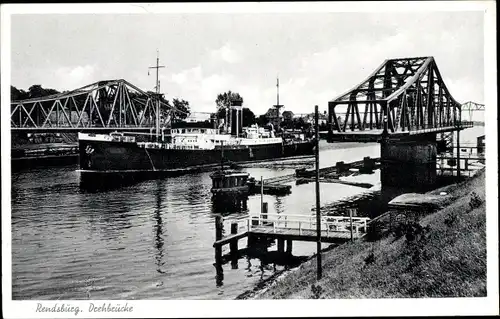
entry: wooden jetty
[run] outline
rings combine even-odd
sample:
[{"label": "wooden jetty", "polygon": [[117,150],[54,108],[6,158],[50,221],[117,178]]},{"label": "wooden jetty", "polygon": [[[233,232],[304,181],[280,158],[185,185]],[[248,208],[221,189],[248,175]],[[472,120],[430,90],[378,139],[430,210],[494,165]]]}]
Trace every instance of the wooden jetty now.
[{"label": "wooden jetty", "polygon": [[[375,169],[380,167],[380,158],[376,158],[364,157],[363,160],[356,161],[349,163],[344,163],[343,161],[337,162],[335,166],[325,167],[319,169],[320,176],[333,175],[339,176],[348,175],[350,169],[357,169],[361,173],[371,173]],[[315,169],[306,169],[297,169],[295,174],[299,177],[312,177],[315,173]]]},{"label": "wooden jetty", "polygon": [[287,185],[274,183],[267,183],[263,181],[254,181],[253,183],[249,183],[250,185],[250,194],[258,194],[262,192],[263,194],[276,195],[287,195],[291,193],[291,185]]},{"label": "wooden jetty", "polygon": [[[248,237],[248,247],[252,246],[256,241],[264,238],[278,240],[278,252],[284,252],[285,240],[287,244],[286,252],[291,254],[293,241],[302,241],[317,242],[316,217],[312,215],[280,214],[270,214],[264,212],[256,215],[252,215],[247,218],[231,224],[231,233],[226,236],[222,237],[222,221],[219,215],[216,219],[216,240],[213,245],[216,250],[216,260],[220,259],[222,255],[222,246],[229,244],[230,246],[231,254],[238,254],[238,240],[243,238]],[[359,239],[365,236],[367,232],[368,224],[370,219],[365,217],[323,216],[321,219],[321,242],[328,243],[342,243]]]},{"label": "wooden jetty", "polygon": [[[333,183],[342,184],[346,185],[359,187],[364,188],[370,188],[374,186],[373,184],[361,182],[349,181],[341,180],[337,178],[320,177],[319,182],[326,183]],[[297,179],[297,184],[303,184],[311,182],[315,182],[313,178],[299,178],[301,179]]]},{"label": "wooden jetty", "polygon": [[460,172],[464,174],[473,175],[484,167],[485,163],[485,159],[484,155],[480,154],[471,154],[465,155],[461,154],[460,159],[460,166],[457,165],[457,158],[451,155],[442,155],[437,157],[437,170],[442,176],[446,172],[450,172],[450,174],[455,175],[459,166],[460,168]]},{"label": "wooden jetty", "polygon": [[[369,173],[380,167],[380,158],[374,158],[366,157],[362,160],[356,161],[349,163],[337,162],[335,166],[324,167],[319,169],[320,175],[320,182],[336,183],[365,188],[369,188],[373,186],[373,184],[340,180],[339,177]],[[299,182],[296,184],[304,184],[313,181],[309,178],[313,178],[315,173],[314,169],[301,168],[296,170],[295,174],[290,174],[264,179],[264,193],[271,194],[276,190],[281,193],[283,190],[286,194],[286,189],[279,189],[279,184],[291,189],[291,186],[282,184],[293,182]],[[355,172],[349,170],[355,169]]]}]

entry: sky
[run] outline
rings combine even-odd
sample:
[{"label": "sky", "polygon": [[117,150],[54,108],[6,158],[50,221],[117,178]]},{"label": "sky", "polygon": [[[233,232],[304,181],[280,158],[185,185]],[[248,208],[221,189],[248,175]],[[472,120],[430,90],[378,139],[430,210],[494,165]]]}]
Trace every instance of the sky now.
[{"label": "sky", "polygon": [[321,110],[326,110],[328,102],[361,82],[386,59],[419,56],[433,56],[450,92],[457,101],[484,103],[484,21],[482,12],[371,12],[279,13],[92,14],[65,14],[13,15],[11,19],[11,84],[25,90],[34,83],[59,90],[71,90],[101,80],[123,78],[144,90],[154,90],[155,78],[153,71],[148,77],[148,67],[155,65],[158,50],[161,64],[166,66],[160,73],[161,90],[168,100],[175,97],[189,101],[192,111],[214,112],[217,94],[230,90],[241,94],[245,105],[260,115],[276,102],[276,76],[280,77],[280,103],[295,113],[311,113],[317,103]]}]

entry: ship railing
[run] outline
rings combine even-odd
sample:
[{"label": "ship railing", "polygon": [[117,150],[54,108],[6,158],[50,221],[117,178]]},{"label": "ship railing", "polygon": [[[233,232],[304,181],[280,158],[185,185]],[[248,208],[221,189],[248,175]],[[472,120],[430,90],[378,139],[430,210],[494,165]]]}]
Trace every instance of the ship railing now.
[{"label": "ship railing", "polygon": [[155,149],[179,149],[186,150],[203,149],[198,145],[177,145],[170,143],[147,142],[146,142],[142,143],[138,143],[138,146],[142,148]]},{"label": "ship railing", "polygon": [[112,141],[117,142],[128,142],[132,143],[135,142],[135,137],[131,136],[120,136],[112,135]]}]

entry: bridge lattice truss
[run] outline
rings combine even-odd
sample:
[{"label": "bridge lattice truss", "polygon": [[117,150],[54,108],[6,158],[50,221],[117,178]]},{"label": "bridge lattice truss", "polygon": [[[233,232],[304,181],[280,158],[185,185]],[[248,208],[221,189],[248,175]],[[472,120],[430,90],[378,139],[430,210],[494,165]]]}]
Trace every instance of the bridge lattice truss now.
[{"label": "bridge lattice truss", "polygon": [[469,115],[469,119],[472,120],[473,113],[476,111],[485,111],[485,105],[469,101],[467,102],[462,104],[461,106],[461,110],[464,111],[468,111]]},{"label": "bridge lattice truss", "polygon": [[[156,104],[157,98],[152,94],[143,91],[125,80],[118,80],[100,81],[75,90],[45,97],[11,102],[11,126],[12,130],[29,131],[41,131],[88,130],[111,129],[146,130],[154,127],[156,118]],[[169,126],[171,122],[171,115],[175,109],[161,101],[160,107],[163,121],[162,126]]]},{"label": "bridge lattice truss", "polygon": [[461,116],[460,105],[452,96],[444,83],[433,57],[419,57],[415,58],[393,59],[387,60],[374,71],[368,78],[348,92],[329,102],[329,120],[331,132],[362,131],[369,131],[382,130],[387,133],[392,133],[450,127],[460,125]]}]

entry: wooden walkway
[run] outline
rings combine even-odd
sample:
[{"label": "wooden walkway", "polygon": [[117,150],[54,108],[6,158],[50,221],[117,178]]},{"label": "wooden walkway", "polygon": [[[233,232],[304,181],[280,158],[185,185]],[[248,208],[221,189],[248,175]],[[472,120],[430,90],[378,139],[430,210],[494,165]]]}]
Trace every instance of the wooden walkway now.
[{"label": "wooden walkway", "polygon": [[[316,221],[316,217],[311,215],[275,214],[261,214],[252,216],[241,221],[247,224],[243,227],[237,227],[238,231],[216,240],[213,246],[218,247],[235,242],[242,238],[251,236],[266,237],[272,239],[276,239],[306,241],[311,241],[315,242],[317,240]],[[351,240],[351,228],[352,230],[352,239],[355,240],[361,238],[366,234],[369,218],[359,217],[353,217],[352,220],[348,217],[342,216],[323,216],[321,219],[321,241],[327,243],[341,243]]]}]

